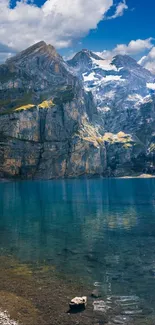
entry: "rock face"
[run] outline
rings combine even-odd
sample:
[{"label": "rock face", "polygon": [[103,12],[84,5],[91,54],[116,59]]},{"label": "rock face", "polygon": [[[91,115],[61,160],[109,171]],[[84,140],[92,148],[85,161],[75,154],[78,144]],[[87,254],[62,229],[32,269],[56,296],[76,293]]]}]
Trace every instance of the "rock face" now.
[{"label": "rock face", "polygon": [[[28,108],[25,105],[13,111],[11,111],[1,114],[0,119],[0,169],[1,177],[5,177],[40,178],[48,178],[83,175],[84,173],[93,174],[98,168],[98,172],[102,171],[100,156],[101,149],[97,144],[92,145],[84,139],[83,135],[84,131],[80,128],[83,124],[88,123],[89,118],[86,112],[86,105],[88,105],[89,98],[84,96],[82,89],[73,100],[65,103],[50,104],[47,108],[44,102],[39,105]],[[65,91],[62,96],[66,96]]]},{"label": "rock face", "polygon": [[137,173],[155,173],[155,132],[154,128],[155,114],[155,101],[152,91],[154,79],[150,72],[141,67],[132,59],[126,56],[117,56],[109,63],[90,51],[84,50],[76,55],[72,60],[66,63],[51,45],[47,45],[42,41],[13,57],[0,66],[0,177],[17,178],[42,178],[47,179],[64,177],[93,176],[97,175],[108,176],[118,176],[131,175]]}]

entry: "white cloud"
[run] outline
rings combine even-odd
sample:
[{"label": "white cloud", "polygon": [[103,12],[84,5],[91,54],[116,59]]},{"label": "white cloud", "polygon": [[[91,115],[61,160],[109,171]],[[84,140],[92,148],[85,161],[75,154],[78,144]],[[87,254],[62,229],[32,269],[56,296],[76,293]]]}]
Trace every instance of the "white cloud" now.
[{"label": "white cloud", "polygon": [[114,14],[115,15],[113,15],[109,17],[106,18],[108,19],[114,19],[123,15],[125,10],[129,9],[128,8],[128,7],[125,0],[122,1],[124,2],[121,2],[117,5],[116,10]]},{"label": "white cloud", "polygon": [[37,7],[33,2],[31,3],[26,0],[17,1],[15,8],[11,9],[9,0],[0,0],[0,43],[2,42],[11,47],[21,50],[36,42],[43,40],[59,48],[67,47],[71,44],[72,40],[86,35],[91,29],[95,29],[100,20],[104,19],[107,12],[113,5],[113,0],[92,0],[94,1],[86,0],[47,0],[41,8]]},{"label": "white cloud", "polygon": [[120,44],[115,47],[112,51],[106,51],[106,50],[102,52],[98,52],[98,55],[102,56],[104,58],[111,58],[116,55],[120,54],[125,55],[134,55],[142,53],[146,50],[153,48],[153,42],[152,44],[153,38],[147,38],[149,39],[141,40],[142,39],[134,40],[130,41],[129,44]]},{"label": "white cloud", "polygon": [[140,59],[138,63],[142,65],[144,67],[149,70],[154,74],[155,74],[155,47],[153,47],[149,53],[147,54],[149,55],[144,56]]},{"label": "white cloud", "polygon": [[155,83],[147,83],[147,88],[152,89],[150,90],[155,90]]},{"label": "white cloud", "polygon": [[131,55],[140,53],[146,50],[147,49],[151,49],[153,46],[152,41],[153,39],[151,38],[147,38],[149,39],[141,40],[141,39],[129,41],[131,42],[127,45],[124,44],[118,45],[117,46],[115,49],[115,51],[116,53],[125,54]]}]

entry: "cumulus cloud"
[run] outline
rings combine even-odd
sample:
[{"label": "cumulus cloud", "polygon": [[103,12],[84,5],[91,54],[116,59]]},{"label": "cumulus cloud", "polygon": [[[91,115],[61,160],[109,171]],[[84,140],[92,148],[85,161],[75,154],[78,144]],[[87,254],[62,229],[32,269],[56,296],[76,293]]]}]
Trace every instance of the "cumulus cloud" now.
[{"label": "cumulus cloud", "polygon": [[118,45],[117,46],[114,50],[116,53],[131,55],[140,53],[148,49],[151,49],[153,46],[152,41],[153,39],[151,38],[147,38],[149,39],[141,40],[141,39],[129,41],[131,42],[127,45],[124,44]]},{"label": "cumulus cloud", "polygon": [[114,15],[113,15],[109,17],[106,18],[108,19],[114,19],[123,15],[125,10],[129,9],[128,8],[128,7],[125,0],[122,1],[124,2],[120,2],[116,7],[116,9]]},{"label": "cumulus cloud", "polygon": [[149,39],[141,40],[143,39],[133,40],[128,43],[130,44],[120,44],[115,47],[112,51],[106,51],[106,50],[102,52],[98,52],[98,55],[102,56],[104,58],[111,58],[114,56],[119,54],[124,55],[136,55],[144,52],[145,51],[150,49],[153,48],[153,38],[147,38]]},{"label": "cumulus cloud", "polygon": [[140,59],[138,63],[144,67],[149,70],[154,74],[155,74],[155,47],[153,47],[149,53],[147,54],[149,55],[144,56]]},{"label": "cumulus cloud", "polygon": [[21,50],[36,42],[43,40],[59,48],[67,47],[71,44],[72,40],[86,35],[91,29],[95,29],[100,20],[104,19],[107,12],[113,5],[113,0],[96,0],[92,1],[88,0],[46,0],[42,7],[38,7],[32,2],[25,0],[17,1],[14,8],[10,8],[10,0],[0,0],[0,22],[1,26],[0,31],[0,41],[11,47]]}]

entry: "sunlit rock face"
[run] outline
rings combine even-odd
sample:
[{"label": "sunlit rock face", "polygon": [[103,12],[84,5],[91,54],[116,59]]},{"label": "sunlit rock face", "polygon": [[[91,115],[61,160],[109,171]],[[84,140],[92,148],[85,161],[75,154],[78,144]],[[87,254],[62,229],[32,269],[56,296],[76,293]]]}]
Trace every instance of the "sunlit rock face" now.
[{"label": "sunlit rock face", "polygon": [[90,144],[84,139],[83,134],[79,132],[85,123],[89,124],[89,118],[86,111],[86,105],[88,105],[89,98],[86,98],[80,90],[77,97],[66,103],[54,103],[54,101],[47,107],[40,105],[34,106],[29,108],[28,105],[19,107],[18,109],[11,110],[0,115],[0,133],[1,137],[0,144],[0,169],[1,177],[12,176],[10,177],[39,178],[53,178],[58,177],[77,176],[85,174],[92,174],[102,172],[102,164],[100,154],[101,149],[98,144]]},{"label": "sunlit rock face", "polygon": [[154,128],[155,114],[155,101],[153,97],[154,79],[150,73],[136,63],[136,61],[126,56],[116,56],[112,61],[104,60],[90,51],[84,50],[76,55],[72,60],[66,63],[53,47],[43,42],[39,42],[8,60],[0,68],[0,177],[19,178],[41,178],[45,179],[86,176],[122,176],[143,173],[154,173],[155,132]]}]

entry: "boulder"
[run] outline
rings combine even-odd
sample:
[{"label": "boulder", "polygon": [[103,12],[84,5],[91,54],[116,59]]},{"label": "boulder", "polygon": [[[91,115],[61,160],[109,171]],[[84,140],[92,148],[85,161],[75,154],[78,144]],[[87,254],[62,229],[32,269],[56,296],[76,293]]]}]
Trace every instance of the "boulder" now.
[{"label": "boulder", "polygon": [[70,309],[82,309],[86,307],[87,301],[87,297],[85,296],[81,297],[76,297],[72,299],[70,303],[69,302]]}]

